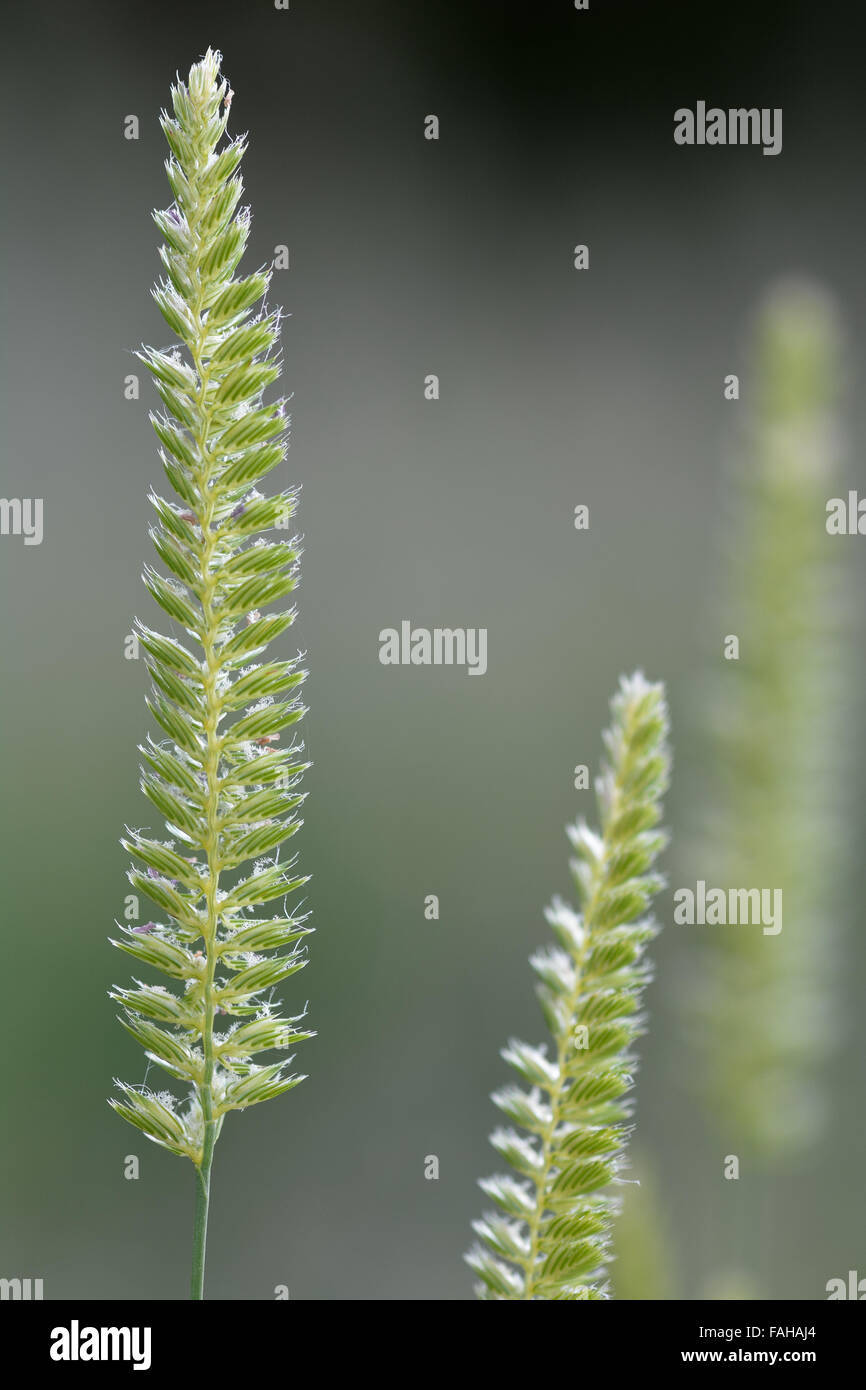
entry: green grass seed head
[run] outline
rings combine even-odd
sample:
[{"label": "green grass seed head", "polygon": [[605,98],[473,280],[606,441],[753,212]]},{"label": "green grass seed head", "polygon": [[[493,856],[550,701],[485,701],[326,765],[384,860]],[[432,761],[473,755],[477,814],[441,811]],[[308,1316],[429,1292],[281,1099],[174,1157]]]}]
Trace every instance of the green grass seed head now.
[{"label": "green grass seed head", "polygon": [[473,1224],[479,1241],[465,1258],[479,1277],[478,1296],[495,1300],[596,1300],[610,1297],[607,1269],[616,1201],[609,1191],[624,1164],[636,1039],[643,1029],[639,1003],[648,974],[643,951],[656,930],[646,910],[663,881],[651,869],[666,840],[658,825],[670,771],[667,709],[663,686],[649,684],[640,673],[623,679],[611,705],[612,723],[604,738],[607,761],[597,782],[601,828],[596,833],[579,820],[567,833],[576,853],[572,865],[580,909],[556,897],[546,915],[558,943],[530,958],[538,979],[537,992],[553,1042],[538,1049],[513,1039],[502,1054],[524,1084],[505,1087],[492,1098],[511,1124],[494,1132],[490,1142],[517,1174],[486,1179],[480,1186],[498,1208]]},{"label": "green grass seed head", "polygon": [[[288,1091],[303,1078],[292,1069],[294,1046],[311,1036],[299,1015],[283,1017],[273,999],[277,986],[305,965],[306,918],[288,913],[285,900],[307,881],[280,848],[301,826],[303,746],[290,731],[305,713],[298,690],[306,675],[298,659],[269,659],[266,648],[294,621],[284,602],[298,584],[300,546],[288,529],[297,502],[294,490],[260,491],[266,476],[286,458],[286,402],[263,396],[279,376],[280,311],[265,307],[270,271],[237,274],[249,232],[249,212],[238,208],[245,140],[227,135],[231,96],[218,53],[210,50],[172,90],[172,111],[160,115],[170,153],[165,167],[175,201],[153,217],[164,239],[160,254],[165,273],[153,296],[177,342],[173,347],[140,350],[164,409],[152,417],[171,494],[150,494],[157,518],[150,534],[162,568],[145,567],[144,583],[172,625],[165,633],[139,622],[136,631],[154,685],[147,703],[162,733],[143,744],[142,790],[164,822],[164,830],[128,830],[123,842],[134,861],[129,882],[153,903],[154,921],[124,929],[113,944],[150,970],[168,977],[169,985],[141,982],[113,991],[124,1026],[187,1096],[119,1082],[113,1108],[151,1140],[197,1165],[205,1207],[213,1147],[225,1116]],[[197,1219],[198,1293],[200,1297],[204,1247]]]}]

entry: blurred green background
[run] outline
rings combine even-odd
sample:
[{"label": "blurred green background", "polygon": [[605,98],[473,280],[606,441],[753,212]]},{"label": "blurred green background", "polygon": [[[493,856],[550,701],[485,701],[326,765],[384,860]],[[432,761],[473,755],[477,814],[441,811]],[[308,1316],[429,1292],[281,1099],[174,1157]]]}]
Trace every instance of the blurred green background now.
[{"label": "blurred green background", "polygon": [[[174,75],[215,44],[234,88],[233,127],[251,131],[244,181],[254,213],[250,265],[288,243],[292,269],[276,275],[274,298],[284,304],[285,389],[293,392],[293,440],[284,480],[302,482],[300,621],[283,645],[308,652],[306,824],[297,840],[316,926],[309,968],[283,988],[292,1013],[307,999],[317,1036],[297,1056],[311,1079],[285,1099],[230,1119],[216,1153],[208,1275],[210,1297],[332,1299],[471,1298],[472,1276],[460,1260],[485,1201],[475,1180],[498,1166],[486,1139],[498,1116],[487,1096],[507,1075],[497,1051],[510,1035],[543,1038],[526,956],[548,937],[541,910],[553,892],[569,892],[565,821],[593,811],[591,793],[573,791],[574,765],[596,766],[609,695],[623,669],[669,682],[677,770],[666,817],[675,838],[693,824],[701,671],[720,647],[715,587],[728,542],[720,502],[725,463],[751,402],[745,338],[757,299],[780,272],[806,272],[838,298],[846,325],[843,488],[864,486],[866,290],[862,269],[864,107],[859,48],[840,4],[729,5],[701,19],[694,4],[493,5],[291,4],[122,6],[51,1],[6,6],[3,417],[2,495],[44,497],[45,541],[0,540],[4,1038],[0,1140],[0,1275],[43,1277],[46,1298],[184,1298],[187,1292],[194,1172],[114,1118],[105,1103],[113,1076],[142,1080],[143,1054],[117,1024],[106,992],[126,968],[106,942],[127,891],[119,834],[153,815],[138,789],[136,745],[147,728],[144,666],[122,656],[133,615],[156,616],[138,576],[150,554],[148,487],[162,483],[147,411],[157,398],[143,378],[141,401],[123,399],[134,346],[168,341],[148,290],[159,269],[150,209],[168,204],[158,115]],[[641,1159],[658,1199],[675,1295],[700,1298],[719,1271],[740,1267],[762,1294],[823,1299],[827,1279],[866,1268],[861,1002],[865,977],[862,685],[864,540],[835,539],[848,598],[851,711],[837,729],[846,812],[835,919],[842,950],[834,1002],[843,1040],[824,1077],[831,1123],[813,1150],[771,1172],[725,1182],[721,1147],[691,1089],[695,1063],[681,1012],[700,938],[672,924],[672,887],[663,896],[637,1098]],[[673,110],[697,101],[784,108],[784,149],[678,149],[672,141]],[[377,633],[407,617],[420,626],[487,626],[489,672],[380,666]],[[727,372],[742,372],[740,402],[722,399]],[[571,268],[576,242],[590,244],[590,272]],[[426,114],[440,115],[439,143],[422,139]],[[140,1155],[140,1181],[123,1180],[125,1155]],[[590,531],[573,530],[576,504],[590,505]],[[440,375],[441,400],[424,401],[426,374]],[[126,114],[139,114],[141,139],[122,139]],[[440,896],[440,921],[423,918],[429,893]],[[440,1180],[424,1181],[428,1154],[440,1158]]]}]

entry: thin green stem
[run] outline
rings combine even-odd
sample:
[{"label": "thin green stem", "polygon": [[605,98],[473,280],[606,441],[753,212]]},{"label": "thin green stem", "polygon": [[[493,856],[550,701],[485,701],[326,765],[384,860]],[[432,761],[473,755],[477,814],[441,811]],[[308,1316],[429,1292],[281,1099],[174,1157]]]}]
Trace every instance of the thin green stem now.
[{"label": "thin green stem", "polygon": [[196,1170],[196,1188],[191,1285],[190,1300],[202,1300],[204,1296],[204,1284],[210,1192],[210,1182],[213,1152],[216,1137],[215,1128],[210,1124],[206,1129],[206,1134],[202,1161]]}]

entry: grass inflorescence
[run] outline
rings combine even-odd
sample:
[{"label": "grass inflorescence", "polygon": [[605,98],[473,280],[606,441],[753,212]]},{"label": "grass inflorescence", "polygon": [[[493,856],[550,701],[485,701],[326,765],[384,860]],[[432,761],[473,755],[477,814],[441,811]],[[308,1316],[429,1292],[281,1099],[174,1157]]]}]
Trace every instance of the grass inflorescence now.
[{"label": "grass inflorescence", "polygon": [[263,393],[279,376],[280,311],[266,308],[270,271],[235,276],[246,246],[251,216],[240,204],[245,137],[226,138],[232,92],[220,72],[221,54],[210,50],[172,90],[173,113],[160,118],[170,151],[165,167],[175,201],[153,216],[165,240],[160,252],[166,275],[152,293],[179,344],[166,351],[146,347],[141,353],[166,410],[151,417],[172,496],[150,495],[157,519],[150,534],[166,574],[146,566],[145,586],[174,625],[169,634],[136,624],[154,687],[147,705],[165,737],[144,743],[142,789],[165,822],[165,834],[129,830],[122,844],[135,859],[129,882],[155,905],[158,920],[125,928],[113,944],[171,982],[114,989],[124,1026],[144,1046],[149,1060],[188,1088],[185,1102],[170,1092],[119,1082],[113,1108],[157,1144],[192,1161],[197,1175],[192,1297],[202,1298],[211,1164],[225,1115],[286,1092],[301,1081],[286,1050],[310,1036],[302,1016],[284,1017],[272,997],[275,987],[305,965],[306,918],[286,913],[285,898],[305,883],[293,859],[279,860],[279,846],[298,830],[304,744],[280,739],[305,713],[298,690],[306,675],[298,660],[264,660],[267,647],[293,624],[295,609],[263,610],[288,596],[298,583],[299,538],[262,533],[287,531],[297,503],[294,489],[265,494],[258,485],[287,455],[285,400],[264,401]]},{"label": "grass inflorescence", "polygon": [[465,1258],[480,1278],[478,1296],[496,1300],[584,1300],[610,1297],[607,1268],[616,1198],[608,1191],[624,1164],[635,1057],[631,1047],[642,1030],[641,995],[650,975],[644,949],[657,930],[646,910],[663,883],[652,867],[666,840],[660,825],[662,796],[669,782],[668,714],[662,685],[648,683],[640,673],[623,679],[612,703],[612,722],[604,737],[608,760],[596,782],[600,814],[599,833],[580,820],[567,831],[577,857],[571,862],[581,910],[555,898],[546,915],[557,942],[531,957],[542,1009],[552,1036],[552,1050],[512,1040],[502,1054],[525,1085],[508,1085],[492,1097],[511,1125],[494,1131],[490,1141],[516,1174],[487,1178],[480,1185],[498,1208],[473,1224],[480,1241]]}]

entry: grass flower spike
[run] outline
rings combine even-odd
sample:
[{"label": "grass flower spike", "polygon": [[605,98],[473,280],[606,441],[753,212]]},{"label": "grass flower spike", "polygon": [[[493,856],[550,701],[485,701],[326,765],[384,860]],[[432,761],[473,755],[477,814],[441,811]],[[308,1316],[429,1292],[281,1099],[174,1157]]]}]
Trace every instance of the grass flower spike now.
[{"label": "grass flower spike", "polygon": [[657,928],[645,914],[662,881],[651,869],[666,840],[660,828],[661,798],[669,780],[668,717],[663,688],[637,674],[623,680],[612,702],[612,725],[604,736],[608,761],[597,781],[601,826],[598,834],[579,821],[568,832],[577,856],[572,864],[580,905],[579,913],[557,898],[545,913],[558,942],[530,959],[539,980],[538,994],[553,1040],[553,1053],[512,1040],[502,1054],[530,1089],[511,1085],[492,1097],[514,1127],[497,1129],[490,1142],[517,1174],[482,1180],[482,1188],[501,1210],[473,1224],[482,1241],[465,1258],[480,1277],[479,1297],[497,1300],[580,1300],[609,1298],[606,1270],[616,1198],[605,1192],[623,1165],[634,1057],[630,1048],[641,1030],[640,999],[649,974],[643,950]]},{"label": "grass flower spike", "polygon": [[713,770],[701,800],[713,809],[702,826],[703,843],[695,845],[705,878],[732,885],[771,885],[784,893],[784,928],[775,936],[750,928],[722,928],[709,934],[702,949],[701,974],[689,994],[691,1022],[706,1065],[701,1088],[724,1142],[733,1152],[744,1146],[770,1164],[804,1151],[821,1133],[827,1121],[826,1065],[837,1043],[839,945],[837,881],[845,871],[844,808],[851,791],[841,756],[839,730],[852,721],[846,641],[850,644],[854,589],[839,560],[838,541],[826,534],[826,502],[841,486],[839,410],[842,334],[836,304],[820,287],[802,281],[782,281],[768,293],[754,326],[754,406],[732,475],[724,622],[740,636],[740,660],[715,664],[702,724],[701,764]]},{"label": "grass flower spike", "polygon": [[[294,660],[260,660],[268,645],[291,625],[295,611],[261,611],[290,594],[298,579],[298,538],[263,538],[261,532],[287,530],[297,502],[293,490],[264,496],[257,485],[287,454],[285,401],[263,402],[263,393],[278,376],[279,312],[264,308],[269,272],[234,277],[250,231],[249,211],[239,207],[244,138],[225,139],[232,92],[220,72],[221,56],[210,50],[172,90],[173,115],[162,112],[161,123],[171,151],[165,166],[175,202],[153,216],[165,240],[160,252],[167,278],[154,288],[154,298],[181,346],[165,351],[149,348],[138,354],[151,372],[166,412],[152,418],[165,471],[176,498],[150,495],[158,519],[150,534],[167,575],[146,566],[143,582],[180,634],[164,635],[139,622],[136,630],[155,687],[147,705],[167,738],[143,745],[143,791],[166,823],[166,836],[129,831],[122,843],[137,862],[128,875],[134,890],[152,900],[160,920],[125,929],[114,945],[171,980],[173,987],[140,982],[114,991],[125,1026],[156,1064],[188,1088],[187,1098],[121,1082],[112,1107],[156,1143],[193,1161],[197,1176],[192,1298],[202,1298],[211,1166],[224,1115],[271,1098],[298,1084],[284,1051],[309,1036],[299,1017],[282,1017],[272,1000],[273,988],[305,965],[305,918],[287,915],[283,900],[306,881],[277,850],[299,828],[303,744],[279,740],[305,713],[296,691],[306,674]],[[253,1060],[277,1050],[277,1060]]]}]

